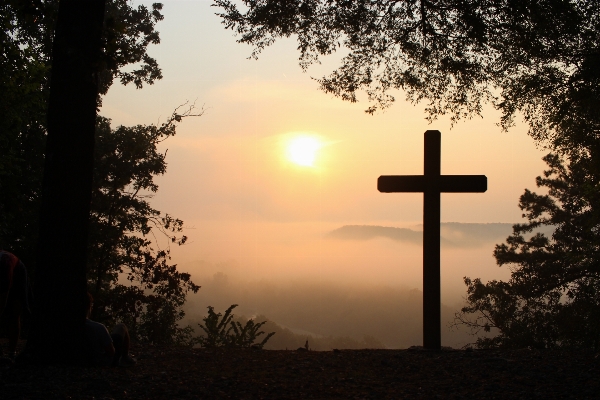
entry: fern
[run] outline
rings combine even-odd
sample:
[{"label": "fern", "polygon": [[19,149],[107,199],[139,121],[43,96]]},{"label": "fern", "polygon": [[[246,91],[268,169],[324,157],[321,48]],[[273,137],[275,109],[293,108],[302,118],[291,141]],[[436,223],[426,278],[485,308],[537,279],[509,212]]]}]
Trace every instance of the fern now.
[{"label": "fern", "polygon": [[257,323],[250,319],[243,325],[238,321],[232,321],[233,317],[232,311],[238,304],[233,304],[226,310],[224,316],[220,313],[215,313],[213,306],[208,306],[208,315],[203,320],[205,324],[198,324],[201,329],[205,332],[206,336],[197,337],[197,342],[203,347],[209,348],[220,347],[248,348],[251,347],[261,349],[276,332],[270,332],[260,343],[255,343],[259,336],[264,335],[265,331],[258,331],[267,321]]}]

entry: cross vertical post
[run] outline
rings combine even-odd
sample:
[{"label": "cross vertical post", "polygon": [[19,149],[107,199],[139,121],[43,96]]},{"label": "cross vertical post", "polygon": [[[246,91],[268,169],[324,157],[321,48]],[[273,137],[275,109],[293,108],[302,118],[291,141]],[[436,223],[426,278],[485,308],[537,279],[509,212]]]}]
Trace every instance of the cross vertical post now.
[{"label": "cross vertical post", "polygon": [[436,349],[441,348],[441,321],[440,244],[441,196],[439,185],[441,170],[441,133],[437,131],[427,131],[424,140],[424,174],[426,183],[424,192],[423,215],[423,347]]},{"label": "cross vertical post", "polygon": [[485,175],[441,175],[441,133],[436,130],[427,130],[424,136],[424,175],[379,176],[378,181],[378,191],[387,193],[398,192],[423,192],[423,202],[423,346],[428,349],[441,349],[441,322],[440,249],[440,220],[441,192],[481,193],[487,191],[487,179]]}]

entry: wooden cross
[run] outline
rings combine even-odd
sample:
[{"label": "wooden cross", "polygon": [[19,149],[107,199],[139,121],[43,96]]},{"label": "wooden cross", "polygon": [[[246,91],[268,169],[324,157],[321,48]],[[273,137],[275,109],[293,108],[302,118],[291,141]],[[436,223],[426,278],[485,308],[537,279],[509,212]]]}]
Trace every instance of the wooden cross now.
[{"label": "wooden cross", "polygon": [[441,175],[441,132],[436,130],[427,130],[424,135],[424,175],[379,176],[378,181],[378,191],[383,192],[424,192],[423,221],[423,347],[430,349],[441,349],[440,276],[440,196],[441,192],[463,193],[467,192],[478,193],[487,191],[487,179],[485,175]]}]

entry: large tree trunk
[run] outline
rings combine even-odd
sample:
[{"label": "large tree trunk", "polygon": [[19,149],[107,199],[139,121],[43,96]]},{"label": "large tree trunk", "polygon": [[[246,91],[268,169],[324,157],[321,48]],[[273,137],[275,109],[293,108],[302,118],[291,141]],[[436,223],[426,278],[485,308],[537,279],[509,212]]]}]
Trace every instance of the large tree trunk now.
[{"label": "large tree trunk", "polygon": [[35,272],[33,324],[28,340],[25,358],[45,362],[71,363],[81,361],[84,352],[83,325],[85,319],[84,298],[86,291],[86,258],[92,183],[95,127],[98,90],[97,73],[101,50],[101,36],[106,0],[60,0],[59,9],[53,46],[48,115],[48,133],[43,184],[37,268]]}]

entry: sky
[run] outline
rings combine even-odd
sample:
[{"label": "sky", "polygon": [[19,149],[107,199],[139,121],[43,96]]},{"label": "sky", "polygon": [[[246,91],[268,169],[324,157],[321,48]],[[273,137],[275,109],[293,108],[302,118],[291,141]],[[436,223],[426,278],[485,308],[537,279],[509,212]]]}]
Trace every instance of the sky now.
[{"label": "sky", "polygon": [[[422,253],[420,241],[380,235],[340,237],[330,233],[347,225],[402,228],[418,232],[422,221],[422,194],[380,194],[375,187],[378,175],[423,174],[423,133],[430,128],[442,131],[441,174],[482,174],[488,177],[488,192],[481,194],[442,194],[441,222],[471,224],[521,222],[518,200],[525,188],[535,189],[535,177],[542,174],[544,149],[538,149],[517,117],[517,126],[504,133],[497,125],[500,114],[488,106],[482,116],[453,125],[444,117],[430,124],[425,120],[424,105],[407,103],[402,92],[395,93],[397,101],[390,109],[370,116],[364,112],[369,102],[349,103],[319,91],[316,80],[337,68],[341,55],[333,55],[303,73],[299,66],[295,38],[280,40],[254,60],[248,58],[253,48],[237,42],[232,30],[225,30],[209,0],[182,1],[164,0],[164,20],[157,25],[162,43],[149,47],[149,54],[157,59],[165,78],[140,90],[115,84],[104,98],[101,114],[112,119],[113,126],[160,123],[179,105],[189,101],[204,109],[204,116],[186,119],[177,127],[177,135],[162,144],[162,151],[168,149],[166,175],[156,178],[160,189],[151,202],[155,208],[184,220],[189,243],[171,250],[174,263],[200,281],[218,271],[252,280],[299,280],[375,284],[422,289]],[[458,304],[464,294],[463,276],[480,277],[484,280],[509,278],[509,270],[497,267],[491,252],[510,232],[510,225],[447,225],[442,230],[442,300],[450,305]],[[286,145],[299,136],[318,138],[320,146],[312,166],[297,165],[288,158]]]}]

